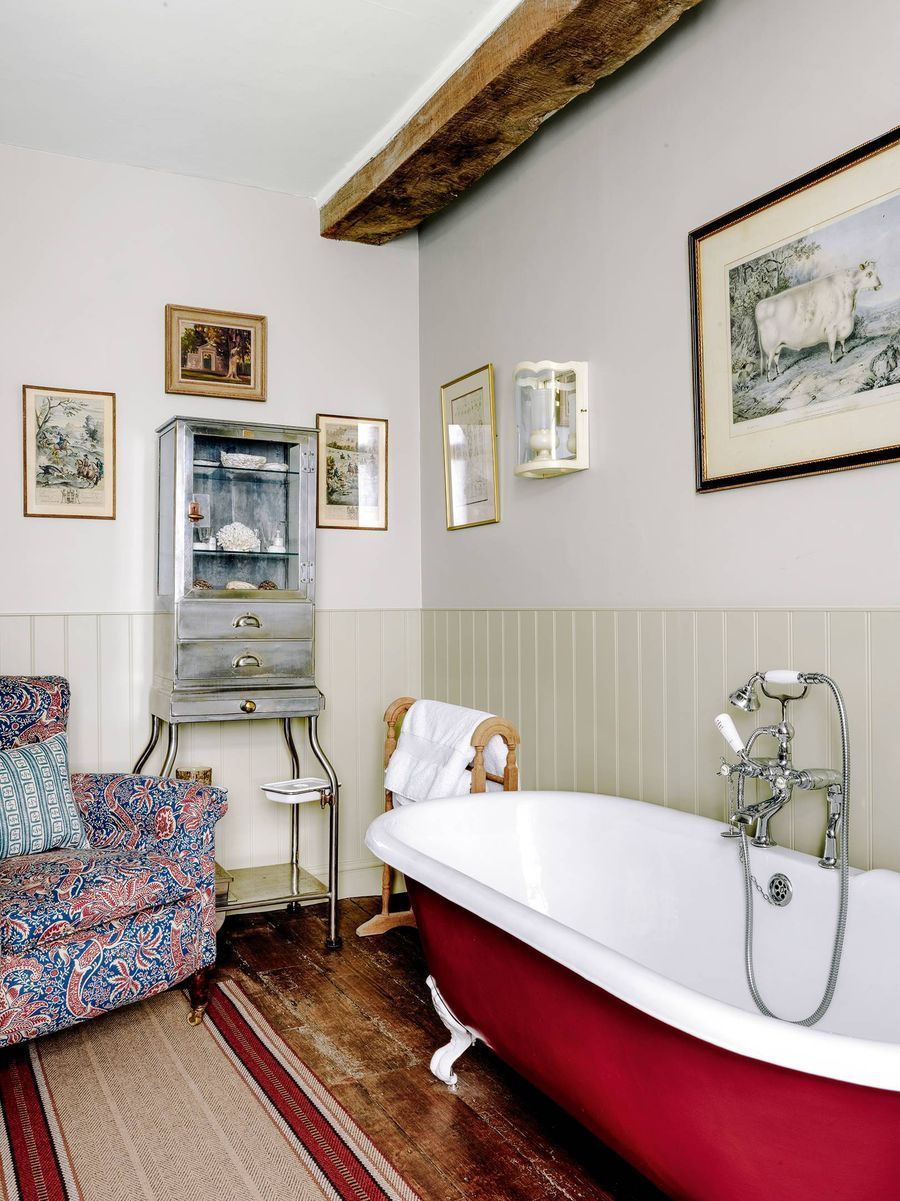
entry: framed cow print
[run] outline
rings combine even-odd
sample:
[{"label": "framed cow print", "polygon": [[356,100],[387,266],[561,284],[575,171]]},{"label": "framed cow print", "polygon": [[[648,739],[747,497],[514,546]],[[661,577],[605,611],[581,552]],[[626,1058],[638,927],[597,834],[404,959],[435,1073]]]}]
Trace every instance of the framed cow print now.
[{"label": "framed cow print", "polygon": [[900,127],[693,231],[690,236],[694,371],[696,490],[717,490],[900,460]]}]

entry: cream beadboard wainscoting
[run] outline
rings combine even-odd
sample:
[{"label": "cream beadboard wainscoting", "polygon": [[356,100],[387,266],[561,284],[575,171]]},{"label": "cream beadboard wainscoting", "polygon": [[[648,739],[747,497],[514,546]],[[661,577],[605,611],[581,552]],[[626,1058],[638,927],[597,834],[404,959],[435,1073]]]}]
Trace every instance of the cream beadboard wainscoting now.
[{"label": "cream beadboard wainscoting", "polygon": [[[900,868],[900,610],[565,609],[475,610],[425,610],[422,629],[424,690],[427,695],[501,713],[520,727],[522,786],[610,792],[721,818],[725,811],[725,787],[715,773],[726,747],[712,725],[715,715],[728,708],[742,731],[753,729],[754,717],[772,721],[780,711],[768,701],[759,714],[748,716],[728,707],[726,697],[759,666],[823,670],[833,675],[843,690],[849,710],[852,757],[851,860],[855,866]],[[795,760],[799,767],[839,765],[837,724],[824,689],[813,689],[789,714],[796,727]],[[795,793],[793,803],[773,822],[773,832],[781,843],[819,854],[824,830],[824,794]]]},{"label": "cream beadboard wainscoting", "polygon": [[[342,782],[340,894],[345,895],[375,894],[380,890],[380,867],[366,851],[362,837],[368,824],[383,808],[383,710],[395,696],[421,694],[421,615],[418,609],[402,610],[318,610],[316,631],[317,681],[328,702],[320,723],[320,738]],[[67,676],[72,686],[70,737],[73,770],[128,771],[148,736],[154,614],[146,613],[60,614],[0,616],[0,674],[52,673]],[[261,784],[291,775],[279,724],[265,720],[183,726],[177,766],[212,766],[214,782],[229,789],[230,808],[217,830],[217,859],[226,866],[246,867],[287,861],[289,854],[289,808],[267,802],[258,791]],[[316,875],[327,870],[327,823],[318,806],[303,806],[301,830],[303,863]],[[312,773],[318,767],[306,751],[305,732],[297,722],[297,741],[304,749],[302,771]],[[162,756],[159,750],[146,770],[157,770]]]}]

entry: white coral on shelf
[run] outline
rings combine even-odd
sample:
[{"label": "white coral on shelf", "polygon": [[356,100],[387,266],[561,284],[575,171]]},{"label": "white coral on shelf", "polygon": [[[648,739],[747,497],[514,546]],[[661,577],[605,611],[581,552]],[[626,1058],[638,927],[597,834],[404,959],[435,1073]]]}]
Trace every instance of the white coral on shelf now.
[{"label": "white coral on shelf", "polygon": [[258,552],[260,548],[260,539],[257,532],[239,522],[233,522],[219,529],[216,534],[216,539],[222,550],[234,552]]}]

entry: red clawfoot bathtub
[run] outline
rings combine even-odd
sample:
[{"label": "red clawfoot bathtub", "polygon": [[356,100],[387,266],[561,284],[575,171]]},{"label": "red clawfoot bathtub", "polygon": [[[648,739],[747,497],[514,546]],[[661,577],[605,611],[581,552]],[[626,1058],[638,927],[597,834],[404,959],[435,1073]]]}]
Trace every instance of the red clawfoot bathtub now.
[{"label": "red clawfoot bathtub", "polygon": [[[900,874],[879,870],[852,874],[845,959],[832,1007],[814,1030],[758,1015],[743,976],[743,895],[736,845],[719,837],[721,823],[640,802],[575,793],[518,793],[425,802],[386,813],[372,824],[366,842],[377,855],[405,873],[442,1015],[456,1037],[432,1062],[437,1075],[450,1080],[453,1061],[475,1035],[678,1201],[896,1201],[900,1196],[900,956],[895,949],[900,916]],[[837,905],[837,878],[809,856],[775,848],[753,851],[752,870],[763,887],[775,871],[790,876],[794,900],[784,909],[756,902],[757,975],[769,1006],[782,1015],[801,1017],[813,1009],[824,986]]]}]

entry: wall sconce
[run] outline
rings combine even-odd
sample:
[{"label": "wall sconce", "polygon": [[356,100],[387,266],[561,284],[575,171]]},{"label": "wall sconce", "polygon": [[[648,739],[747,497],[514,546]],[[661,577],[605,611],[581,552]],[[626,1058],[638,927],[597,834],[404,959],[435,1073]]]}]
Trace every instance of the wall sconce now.
[{"label": "wall sconce", "polygon": [[589,465],[588,362],[570,362],[560,363],[544,360],[539,362],[521,362],[515,369],[517,444],[516,474],[538,478],[558,475],[586,469]]}]

